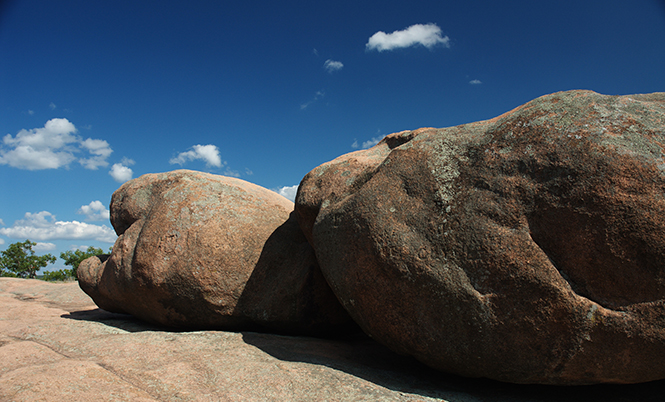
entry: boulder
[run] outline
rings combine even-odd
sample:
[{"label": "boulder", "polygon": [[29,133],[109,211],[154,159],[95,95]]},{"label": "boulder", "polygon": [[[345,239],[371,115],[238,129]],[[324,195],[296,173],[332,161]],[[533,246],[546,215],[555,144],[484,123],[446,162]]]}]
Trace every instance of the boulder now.
[{"label": "boulder", "polygon": [[397,352],[410,355],[438,370],[473,377],[487,377],[507,382],[555,384],[636,383],[665,378],[665,217],[665,93],[608,97],[590,91],[568,91],[541,97],[491,120],[442,129],[431,128],[390,134],[373,148],[344,155],[311,171],[301,182],[295,207],[302,230],[313,246],[326,279],[345,308],[367,334]]},{"label": "boulder", "polygon": [[145,175],[124,184],[113,194],[110,207],[111,221],[118,236],[111,255],[88,258],[77,268],[80,287],[102,308],[111,312],[129,313],[150,322],[175,327],[236,329],[261,328],[293,333],[332,334],[356,326],[334,296],[321,273],[311,247],[303,235],[292,213],[294,204],[278,194],[240,179],[182,170],[173,172]]}]

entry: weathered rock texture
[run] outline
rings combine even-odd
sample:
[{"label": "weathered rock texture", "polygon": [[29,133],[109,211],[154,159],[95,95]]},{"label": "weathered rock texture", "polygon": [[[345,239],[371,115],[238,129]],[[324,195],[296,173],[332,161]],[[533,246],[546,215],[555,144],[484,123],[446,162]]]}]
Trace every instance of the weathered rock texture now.
[{"label": "weathered rock texture", "polygon": [[239,333],[216,331],[173,332],[147,324],[128,315],[110,313],[97,308],[75,283],[56,284],[24,279],[0,278],[0,401],[23,402],[44,401],[55,402],[124,401],[197,402],[308,401],[391,402],[395,401],[508,402],[587,402],[591,400],[657,402],[662,401],[664,382],[625,386],[566,387],[522,386],[443,375],[405,357],[398,356],[369,339],[328,340],[247,332]]},{"label": "weathered rock texture", "polygon": [[304,237],[294,217],[290,219],[293,203],[271,191],[238,179],[190,171],[175,171],[167,173],[145,175],[122,185],[113,195],[110,207],[111,221],[119,236],[109,257],[94,257],[84,261],[78,269],[79,285],[102,308],[109,311],[129,313],[148,321],[165,325],[183,327],[238,329],[259,326],[285,332],[329,334],[355,326],[332,293],[320,271],[312,249]]},{"label": "weathered rock texture", "polygon": [[313,170],[301,181],[295,211],[335,294],[366,333],[397,352],[414,356],[437,370],[520,383],[583,384],[604,382],[631,383],[665,378],[665,94],[605,96],[588,91],[570,91],[542,97],[494,119],[451,128],[408,131],[389,135],[374,148],[345,155]]}]

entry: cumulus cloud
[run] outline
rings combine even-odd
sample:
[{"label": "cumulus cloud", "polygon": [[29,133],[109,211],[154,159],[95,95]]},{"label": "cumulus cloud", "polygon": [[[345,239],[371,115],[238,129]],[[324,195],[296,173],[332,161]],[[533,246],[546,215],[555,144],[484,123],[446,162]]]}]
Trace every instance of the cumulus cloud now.
[{"label": "cumulus cloud", "polygon": [[[106,160],[113,151],[107,142],[103,140],[89,138],[85,140],[76,135],[77,129],[71,122],[64,118],[55,118],[46,122],[44,127],[27,130],[23,129],[14,137],[9,134],[5,135],[0,146],[0,164],[5,164],[15,168],[31,170],[56,169],[67,166],[77,159],[85,168],[94,170],[101,166],[109,165]],[[79,152],[87,152],[91,157],[78,157]]]},{"label": "cumulus cloud", "polygon": [[220,157],[218,147],[214,145],[194,145],[189,151],[183,152],[169,161],[170,164],[177,164],[182,165],[189,161],[198,160],[204,160],[207,166],[222,167],[223,162]]},{"label": "cumulus cloud", "polygon": [[297,196],[298,185],[293,185],[295,186],[288,186],[282,187],[277,190],[277,193],[290,200],[295,203],[296,194]]},{"label": "cumulus cloud", "polygon": [[69,251],[74,251],[79,250],[84,252],[91,246],[83,245],[80,246],[76,245],[70,245],[69,247]]},{"label": "cumulus cloud", "polygon": [[114,164],[109,172],[109,176],[110,174],[116,182],[123,183],[127,181],[132,179],[133,173],[132,169],[128,167],[135,163],[132,159],[123,158],[122,162]]},{"label": "cumulus cloud", "polygon": [[5,243],[4,239],[0,239],[0,245],[4,245]]},{"label": "cumulus cloud", "polygon": [[324,68],[327,72],[332,74],[333,72],[341,70],[344,66],[342,62],[329,59],[327,60],[326,60],[324,64]]},{"label": "cumulus cloud", "polygon": [[80,163],[87,169],[96,170],[101,166],[108,166],[108,162],[106,160],[110,155],[113,152],[108,143],[104,140],[89,138],[81,142],[81,147],[87,150],[90,154],[94,155],[90,158],[84,158],[80,159]]},{"label": "cumulus cloud", "polygon": [[372,139],[365,141],[361,144],[359,144],[357,140],[353,142],[352,147],[352,148],[359,149],[357,148],[363,149],[367,149],[372,147],[378,144],[385,136],[381,135],[382,136],[373,137]]},{"label": "cumulus cloud", "polygon": [[446,47],[450,47],[450,40],[448,36],[443,36],[440,28],[435,24],[415,24],[403,30],[399,30],[388,34],[382,31],[377,32],[370,37],[366,45],[366,50],[376,50],[380,52],[393,49],[409,47],[419,45],[430,48],[440,44]]},{"label": "cumulus cloud", "polygon": [[44,252],[51,251],[56,249],[56,245],[53,243],[51,243],[37,242],[33,249],[36,252]]},{"label": "cumulus cloud", "polygon": [[37,213],[26,213],[24,219],[18,220],[9,228],[0,228],[0,234],[9,237],[35,240],[39,241],[58,240],[93,240],[110,243],[113,243],[117,237],[114,231],[110,227],[103,225],[96,225],[75,221],[57,221],[55,216],[47,211],[42,211]]},{"label": "cumulus cloud", "polygon": [[94,200],[90,204],[81,206],[77,213],[86,216],[86,221],[102,221],[109,220],[110,216],[110,212],[100,200]]},{"label": "cumulus cloud", "polygon": [[483,83],[480,80],[476,79],[469,81],[469,84],[474,85],[478,85]]}]

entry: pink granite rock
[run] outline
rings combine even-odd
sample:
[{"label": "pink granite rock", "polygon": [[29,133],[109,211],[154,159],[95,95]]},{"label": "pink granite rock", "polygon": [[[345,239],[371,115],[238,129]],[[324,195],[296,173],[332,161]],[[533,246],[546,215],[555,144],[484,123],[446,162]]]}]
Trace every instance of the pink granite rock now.
[{"label": "pink granite rock", "polygon": [[83,262],[78,269],[79,285],[101,308],[114,312],[126,312],[151,322],[176,327],[242,329],[262,327],[277,331],[296,333],[331,334],[356,327],[334,296],[321,273],[312,250],[291,214],[294,204],[278,194],[240,179],[182,170],[166,173],[145,175],[124,184],[113,194],[110,209],[112,223],[119,236],[109,257],[93,257]]},{"label": "pink granite rock", "polygon": [[399,353],[411,355],[437,369],[466,376],[483,377],[518,383],[572,384],[645,382],[665,378],[665,215],[665,94],[605,96],[588,91],[571,91],[544,96],[491,120],[442,129],[423,129],[391,134],[373,148],[344,155],[313,170],[301,182],[295,208],[303,231],[313,245],[323,273],[343,305],[366,333]]}]

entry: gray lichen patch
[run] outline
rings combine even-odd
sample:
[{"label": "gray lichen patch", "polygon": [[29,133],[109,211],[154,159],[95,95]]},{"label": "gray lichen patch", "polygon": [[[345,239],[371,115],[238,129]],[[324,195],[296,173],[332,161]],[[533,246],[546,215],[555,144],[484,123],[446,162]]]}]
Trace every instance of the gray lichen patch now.
[{"label": "gray lichen patch", "polygon": [[436,193],[438,198],[442,201],[443,205],[449,205],[454,198],[454,186],[455,180],[460,176],[459,163],[457,156],[461,154],[461,148],[457,141],[452,140],[444,135],[436,135],[428,144],[431,148],[430,156],[427,160],[428,167],[438,186]]}]

